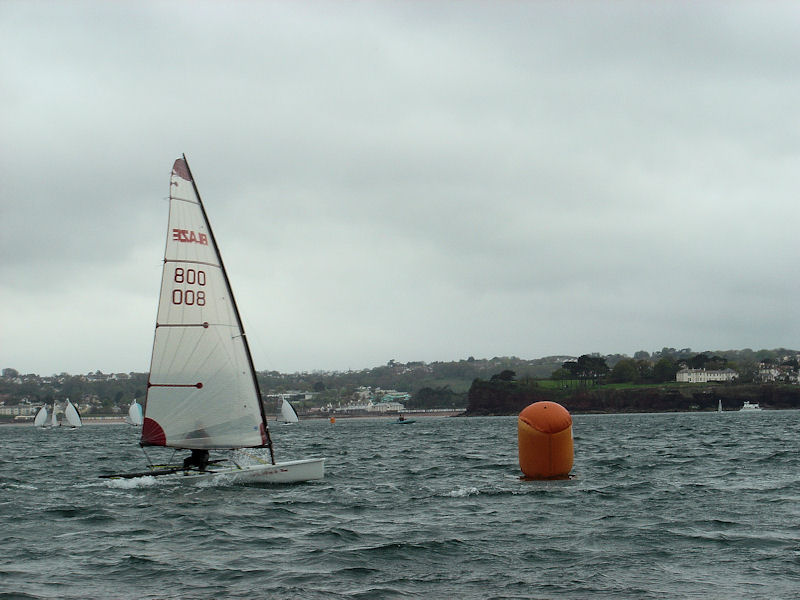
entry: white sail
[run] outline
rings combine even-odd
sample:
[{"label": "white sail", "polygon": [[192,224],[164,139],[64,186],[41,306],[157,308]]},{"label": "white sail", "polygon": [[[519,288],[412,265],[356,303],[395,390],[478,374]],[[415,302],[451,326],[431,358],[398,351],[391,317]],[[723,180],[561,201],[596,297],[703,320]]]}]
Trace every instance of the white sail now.
[{"label": "white sail", "polygon": [[59,423],[57,417],[55,403],[53,403],[52,415],[51,420],[50,426],[53,427],[58,427]]},{"label": "white sail", "polygon": [[37,413],[34,419],[34,426],[39,427],[45,427],[47,423],[48,414],[46,406],[42,406]]},{"label": "white sail", "polygon": [[170,185],[170,212],[162,280],[141,441],[143,445],[155,445],[195,449],[218,449],[265,446],[269,441],[249,350],[218,249],[185,160],[181,158],[174,162]]},{"label": "white sail", "polygon": [[72,427],[81,427],[82,425],[81,419],[79,414],[75,406],[67,398],[64,414],[66,420],[68,424]]},{"label": "white sail", "polygon": [[129,407],[128,416],[128,423],[137,426],[141,426],[143,422],[143,415],[142,406],[134,399]]},{"label": "white sail", "polygon": [[278,419],[280,422],[287,423],[295,423],[299,422],[298,416],[294,408],[289,401],[285,398],[282,399],[281,414]]}]

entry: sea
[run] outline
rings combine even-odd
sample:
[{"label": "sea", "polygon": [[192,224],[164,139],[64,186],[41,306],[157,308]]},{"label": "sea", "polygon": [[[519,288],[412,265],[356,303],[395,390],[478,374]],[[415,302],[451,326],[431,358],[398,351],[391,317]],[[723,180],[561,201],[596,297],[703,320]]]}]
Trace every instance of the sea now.
[{"label": "sea", "polygon": [[139,429],[126,425],[87,425],[80,429],[37,430],[32,426],[0,426],[0,599],[431,599],[582,598],[596,599],[735,598],[800,598],[800,411],[573,415],[575,462],[569,480],[524,481],[518,466],[517,417],[421,418],[402,426],[387,418],[302,421],[299,425],[271,427],[278,460],[327,456],[325,480],[292,485],[248,486],[225,483],[189,485],[148,478],[139,481],[99,479],[99,474],[141,470],[146,463],[138,443]]}]

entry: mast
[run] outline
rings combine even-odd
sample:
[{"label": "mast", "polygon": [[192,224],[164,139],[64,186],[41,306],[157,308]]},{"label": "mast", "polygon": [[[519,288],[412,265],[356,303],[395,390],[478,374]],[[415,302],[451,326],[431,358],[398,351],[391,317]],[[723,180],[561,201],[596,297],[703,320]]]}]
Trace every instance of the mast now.
[{"label": "mast", "polygon": [[231,302],[242,340],[257,398],[256,397],[267,442],[265,446],[269,448],[271,463],[275,464],[274,450],[263,406],[261,393],[249,345],[244,329],[240,314],[220,251],[214,235],[212,227],[208,218],[197,186],[185,155],[181,154],[188,173],[202,214],[208,229],[209,237],[215,249],[220,265],[223,277]]}]

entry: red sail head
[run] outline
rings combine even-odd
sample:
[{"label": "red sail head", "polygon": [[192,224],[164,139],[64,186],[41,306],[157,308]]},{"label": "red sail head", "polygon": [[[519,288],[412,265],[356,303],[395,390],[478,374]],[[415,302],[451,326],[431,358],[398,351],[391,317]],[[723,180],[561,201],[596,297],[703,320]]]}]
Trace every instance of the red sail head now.
[{"label": "red sail head", "polygon": [[145,417],[143,423],[142,429],[141,442],[143,445],[164,446],[166,445],[166,436],[164,431],[160,425],[153,419]]},{"label": "red sail head", "polygon": [[187,181],[191,181],[191,177],[186,163],[183,157],[175,160],[172,171],[174,175],[176,175],[182,178]]}]

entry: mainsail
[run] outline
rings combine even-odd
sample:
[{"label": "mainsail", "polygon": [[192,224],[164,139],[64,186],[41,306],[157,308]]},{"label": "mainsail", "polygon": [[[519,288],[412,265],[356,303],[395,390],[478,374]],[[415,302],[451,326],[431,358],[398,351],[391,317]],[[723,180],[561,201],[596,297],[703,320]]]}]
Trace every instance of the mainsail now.
[{"label": "mainsail", "polygon": [[294,408],[286,398],[282,398],[281,415],[278,420],[285,423],[295,423],[299,422],[298,416]]},{"label": "mainsail", "polygon": [[129,407],[128,416],[128,422],[132,425],[141,426],[143,421],[143,415],[142,406],[134,399]]},{"label": "mainsail", "polygon": [[82,424],[80,416],[75,406],[67,398],[64,414],[66,420],[68,424],[72,427],[81,427]]},{"label": "mainsail", "polygon": [[171,174],[169,221],[160,295],[141,439],[141,444],[193,449],[223,449],[271,446],[252,361],[243,329],[219,251],[185,157],[176,160]]},{"label": "mainsail", "polygon": [[34,419],[34,426],[39,427],[46,427],[48,415],[47,411],[46,406],[42,406],[37,413]]},{"label": "mainsail", "polygon": [[55,403],[53,403],[53,407],[51,421],[50,426],[53,427],[58,427],[59,423],[57,418],[56,409]]}]

